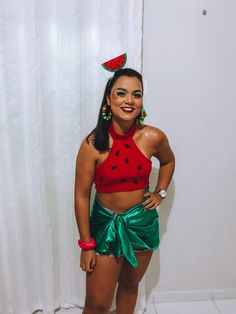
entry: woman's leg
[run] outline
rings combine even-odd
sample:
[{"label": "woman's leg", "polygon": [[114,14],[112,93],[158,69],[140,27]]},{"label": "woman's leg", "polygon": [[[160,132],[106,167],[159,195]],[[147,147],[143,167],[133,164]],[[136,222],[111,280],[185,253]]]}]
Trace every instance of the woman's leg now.
[{"label": "woman's leg", "polygon": [[83,314],[108,314],[111,306],[116,286],[119,276],[123,260],[123,257],[118,257],[118,258],[107,256],[103,256],[97,255],[96,264],[94,268],[93,272],[86,274],[86,294],[85,305],[84,309]]},{"label": "woman's leg", "polygon": [[137,298],[138,290],[138,286],[149,264],[153,251],[144,251],[136,254],[136,257],[138,261],[138,265],[137,268],[133,268],[131,264],[125,260],[123,262],[122,267],[118,281],[118,285],[116,297],[116,314],[133,314],[135,307]]}]

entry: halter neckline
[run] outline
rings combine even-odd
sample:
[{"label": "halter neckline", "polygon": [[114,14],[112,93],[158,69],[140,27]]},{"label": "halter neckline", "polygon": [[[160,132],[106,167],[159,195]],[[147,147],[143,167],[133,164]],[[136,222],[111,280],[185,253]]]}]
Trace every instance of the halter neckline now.
[{"label": "halter neckline", "polygon": [[136,130],[136,124],[134,123],[132,127],[130,129],[128,133],[122,135],[117,133],[116,132],[114,128],[113,123],[111,123],[110,129],[109,131],[113,139],[124,140],[130,138],[132,138]]}]

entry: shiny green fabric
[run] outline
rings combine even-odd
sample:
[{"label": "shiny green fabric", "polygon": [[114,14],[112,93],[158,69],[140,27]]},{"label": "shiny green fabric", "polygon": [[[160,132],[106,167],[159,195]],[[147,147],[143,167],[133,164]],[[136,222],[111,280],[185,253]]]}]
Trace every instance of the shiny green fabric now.
[{"label": "shiny green fabric", "polygon": [[160,240],[159,229],[159,215],[157,210],[146,210],[140,203],[131,208],[124,213],[118,214],[106,208],[95,198],[90,218],[90,225],[91,235],[96,239],[96,247],[95,251],[99,254],[106,255],[112,255],[117,257],[123,255],[130,263],[133,267],[137,267],[138,263],[134,251],[135,249],[154,250],[158,248]]}]

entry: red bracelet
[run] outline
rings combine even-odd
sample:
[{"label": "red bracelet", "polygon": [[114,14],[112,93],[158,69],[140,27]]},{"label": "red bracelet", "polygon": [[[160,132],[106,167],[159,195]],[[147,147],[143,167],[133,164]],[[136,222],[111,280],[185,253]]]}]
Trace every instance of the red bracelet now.
[{"label": "red bracelet", "polygon": [[78,243],[78,244],[83,250],[87,250],[92,249],[96,247],[96,243],[94,239],[95,238],[91,238],[89,242],[80,240],[79,238]]}]

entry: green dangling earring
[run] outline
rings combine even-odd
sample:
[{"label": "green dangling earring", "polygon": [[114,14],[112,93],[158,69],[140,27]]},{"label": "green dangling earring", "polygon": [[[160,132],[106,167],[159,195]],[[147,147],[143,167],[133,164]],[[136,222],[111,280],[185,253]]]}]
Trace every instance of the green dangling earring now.
[{"label": "green dangling earring", "polygon": [[102,108],[102,115],[103,119],[108,121],[109,120],[110,120],[112,116],[112,112],[110,111],[108,115],[106,114],[107,108],[108,107],[106,103]]},{"label": "green dangling earring", "polygon": [[135,123],[137,124],[141,124],[139,125],[143,124],[144,120],[147,116],[148,115],[146,110],[143,106],[142,109],[140,113],[140,116],[136,118]]}]

